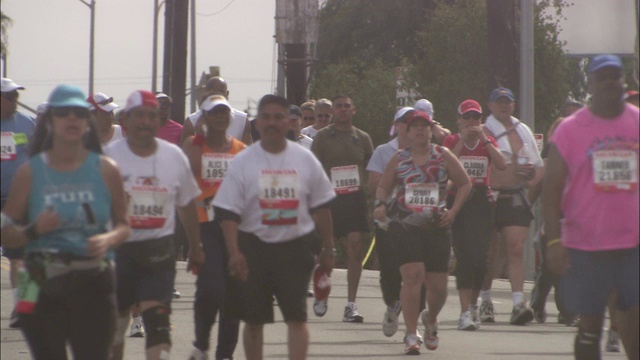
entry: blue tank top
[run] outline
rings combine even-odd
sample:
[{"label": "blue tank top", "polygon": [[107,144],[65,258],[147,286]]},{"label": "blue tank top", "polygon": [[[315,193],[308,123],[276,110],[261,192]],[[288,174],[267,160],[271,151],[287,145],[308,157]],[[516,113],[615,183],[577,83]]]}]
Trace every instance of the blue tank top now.
[{"label": "blue tank top", "polygon": [[[111,195],[103,179],[100,164],[100,154],[89,152],[83,164],[75,170],[67,172],[61,172],[53,169],[44,162],[45,153],[32,157],[29,161],[31,172],[31,188],[28,215],[29,223],[33,222],[42,211],[51,206],[58,214],[61,220],[61,225],[58,229],[43,235],[26,245],[26,252],[39,250],[46,251],[71,253],[80,256],[86,256],[86,243],[88,238],[96,234],[105,233],[110,226],[111,214]],[[112,258],[113,254],[111,250],[106,257]]]},{"label": "blue tank top", "polygon": [[10,190],[11,182],[19,166],[29,159],[28,149],[35,127],[35,123],[33,119],[21,113],[17,112],[6,119],[0,120],[2,138],[1,142],[2,152],[0,164],[1,174],[1,196],[3,205]]}]

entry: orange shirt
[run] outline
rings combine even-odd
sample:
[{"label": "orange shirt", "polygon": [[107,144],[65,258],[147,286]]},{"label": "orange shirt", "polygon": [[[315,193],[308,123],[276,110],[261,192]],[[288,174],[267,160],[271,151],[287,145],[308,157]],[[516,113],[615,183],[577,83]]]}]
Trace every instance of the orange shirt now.
[{"label": "orange shirt", "polygon": [[244,149],[246,145],[233,137],[231,147],[227,152],[223,153],[216,152],[204,144],[202,145],[201,166],[201,170],[196,179],[202,193],[197,199],[197,210],[199,222],[207,222],[213,220],[213,209],[211,203],[220,186],[228,168],[235,155]]}]

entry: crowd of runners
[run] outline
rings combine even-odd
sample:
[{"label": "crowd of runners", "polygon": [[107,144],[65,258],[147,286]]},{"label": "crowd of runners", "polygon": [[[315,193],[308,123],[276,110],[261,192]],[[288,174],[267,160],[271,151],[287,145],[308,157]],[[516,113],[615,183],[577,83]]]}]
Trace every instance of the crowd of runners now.
[{"label": "crowd of runners", "polygon": [[[327,311],[330,280],[338,244],[343,244],[348,278],[342,322],[362,323],[365,316],[382,316],[382,335],[392,338],[399,329],[399,316],[404,318],[404,355],[439,348],[439,314],[445,303],[451,258],[456,257],[454,274],[460,302],[459,331],[478,331],[482,323],[498,321],[490,293],[499,246],[505,243],[513,306],[507,320],[514,326],[546,322],[545,300],[553,285],[561,323],[578,328],[573,350],[577,359],[599,359],[606,309],[610,309],[606,351],[625,351],[629,359],[637,359],[639,290],[638,91],[626,91],[623,64],[616,55],[603,55],[592,58],[587,69],[591,98],[588,105],[569,100],[551,129],[542,156],[530,128],[513,116],[517,100],[510,88],[497,88],[485,99],[466,99],[457,106],[456,129],[447,129],[435,119],[433,104],[425,98],[397,110],[391,122],[390,141],[375,148],[369,135],[352,124],[357,108],[351,96],[342,94],[294,105],[274,94],[261,97],[255,120],[229,105],[227,82],[212,76],[196,111],[180,123],[170,119],[171,96],[142,90],[132,92],[123,106],[104,93],[85,94],[76,86],[58,85],[33,119],[16,109],[21,85],[2,77],[2,254],[10,259],[14,306],[9,326],[21,329],[34,359],[66,359],[67,343],[76,359],[122,359],[126,335],[144,337],[147,359],[169,359],[171,352],[171,301],[180,295],[175,289],[176,259],[187,259],[187,269],[197,275],[194,311],[194,340],[189,359],[232,359],[243,321],[243,345],[247,359],[263,359],[264,325],[273,322],[276,301],[287,326],[289,359],[305,359],[308,351],[307,296],[314,296],[313,314],[322,318]],[[356,303],[366,237],[374,232],[383,302],[380,314],[361,314]],[[534,215],[532,205],[540,199],[543,214],[535,241],[541,259],[530,304],[524,294],[525,246]],[[210,336],[217,319],[219,330],[214,352]]]}]

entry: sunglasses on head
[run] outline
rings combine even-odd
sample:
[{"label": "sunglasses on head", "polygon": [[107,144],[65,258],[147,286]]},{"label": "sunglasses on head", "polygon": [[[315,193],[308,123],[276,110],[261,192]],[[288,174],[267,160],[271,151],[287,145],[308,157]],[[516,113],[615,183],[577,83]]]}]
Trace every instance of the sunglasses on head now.
[{"label": "sunglasses on head", "polygon": [[6,98],[8,100],[12,101],[16,100],[19,96],[19,94],[17,91],[14,91],[10,92],[2,92],[2,97]]},{"label": "sunglasses on head", "polygon": [[478,120],[480,119],[482,115],[480,113],[474,112],[470,112],[463,114],[462,117],[464,120],[468,120],[472,119],[474,120]]},{"label": "sunglasses on head", "polygon": [[52,111],[52,115],[58,117],[64,117],[69,116],[72,112],[76,117],[81,118],[89,118],[90,114],[89,110],[81,108],[75,107],[62,107],[60,108],[53,108]]}]

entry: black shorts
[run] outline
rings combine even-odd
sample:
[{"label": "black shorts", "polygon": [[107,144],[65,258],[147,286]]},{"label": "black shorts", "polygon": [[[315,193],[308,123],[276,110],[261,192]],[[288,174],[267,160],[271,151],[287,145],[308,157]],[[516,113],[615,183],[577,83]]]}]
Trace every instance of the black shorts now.
[{"label": "black shorts", "polygon": [[392,222],[389,229],[394,245],[396,246],[395,251],[399,265],[420,262],[424,263],[426,272],[447,273],[449,263],[451,247],[451,234],[449,228],[424,230],[416,227],[408,229],[403,225],[397,222]]},{"label": "black shorts", "polygon": [[352,232],[369,232],[368,213],[367,200],[364,191],[359,191],[354,193],[341,195],[337,195],[336,199],[331,202],[331,210],[333,225],[333,233],[335,237],[342,237]]},{"label": "black shorts", "polygon": [[176,264],[173,237],[167,236],[157,239],[130,242],[122,245],[116,250],[116,273],[117,285],[116,289],[118,307],[119,311],[127,310],[131,305],[150,300],[159,301],[170,307],[176,274]]},{"label": "black shorts", "polygon": [[279,306],[285,322],[291,321],[300,322],[307,322],[307,290],[312,270],[314,266],[314,259],[310,249],[313,233],[282,243],[267,243],[252,234],[240,232],[238,240],[240,248],[246,259],[249,269],[249,275],[247,281],[239,283],[239,291],[231,291],[236,299],[226,298],[227,303],[236,304],[242,309],[232,309],[231,314],[238,316],[247,323],[256,325],[274,322],[273,301],[274,296]]},{"label": "black shorts", "polygon": [[529,227],[531,222],[534,218],[530,205],[528,202],[524,189],[520,189],[515,191],[511,190],[507,191],[503,190],[498,190],[500,193],[497,200],[494,221],[495,226],[499,230],[505,227],[514,226]]}]

